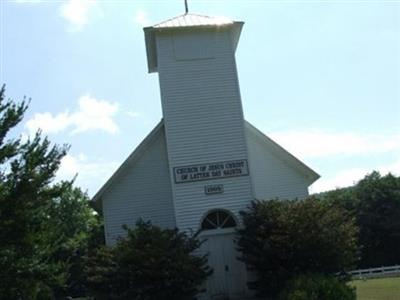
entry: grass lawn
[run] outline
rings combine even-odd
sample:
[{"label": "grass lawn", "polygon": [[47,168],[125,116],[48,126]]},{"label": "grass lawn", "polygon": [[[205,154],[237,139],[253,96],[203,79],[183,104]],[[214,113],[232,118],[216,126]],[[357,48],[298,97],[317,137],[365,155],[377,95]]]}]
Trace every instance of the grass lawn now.
[{"label": "grass lawn", "polygon": [[350,283],[357,288],[357,300],[400,300],[400,277],[393,278],[384,278],[361,280],[355,280]]}]

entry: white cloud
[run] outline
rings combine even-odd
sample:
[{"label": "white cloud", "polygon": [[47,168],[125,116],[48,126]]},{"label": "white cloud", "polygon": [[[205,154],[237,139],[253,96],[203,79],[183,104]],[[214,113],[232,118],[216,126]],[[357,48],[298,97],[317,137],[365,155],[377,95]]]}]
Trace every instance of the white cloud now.
[{"label": "white cloud", "polygon": [[81,30],[84,26],[88,24],[89,20],[89,16],[90,14],[96,6],[97,3],[96,0],[69,0],[60,7],[61,16],[69,22],[71,26],[70,29],[72,31],[77,31]]},{"label": "white cloud", "polygon": [[[356,157],[374,155],[384,155],[387,153],[400,153],[400,134],[366,134],[350,132],[329,132],[318,129],[308,129],[304,130],[300,130],[277,132],[268,135],[280,145],[297,157],[301,159],[306,159],[310,162],[314,159],[326,158],[333,161],[338,158],[351,157]],[[377,166],[372,169],[368,167],[358,167],[335,172],[330,176],[324,175],[310,187],[310,192],[315,193],[353,185],[371,171],[376,170],[384,174],[391,172],[400,175],[400,158],[392,164]]]},{"label": "white cloud", "polygon": [[78,159],[69,154],[65,156],[64,156],[61,162],[61,164],[57,174],[59,176],[63,179],[67,180],[72,178],[80,171]]},{"label": "white cloud", "polygon": [[93,193],[98,187],[98,183],[103,183],[112,173],[117,167],[117,163],[115,162],[106,161],[99,159],[89,159],[82,153],[76,156],[68,154],[62,159],[60,167],[57,173],[57,180],[71,180],[76,175],[78,175],[75,182],[77,186],[92,187]]},{"label": "white cloud", "polygon": [[67,129],[71,129],[71,134],[74,134],[91,130],[100,130],[112,133],[118,132],[118,127],[114,121],[113,118],[118,111],[118,105],[115,103],[111,103],[104,100],[99,100],[88,95],[85,95],[79,98],[79,110],[72,113],[65,112],[54,115],[49,112],[35,114],[25,125],[30,134],[34,134],[39,128],[46,134],[57,133]]},{"label": "white cloud", "polygon": [[[353,169],[344,170],[335,174],[335,175],[329,178],[324,179],[323,177],[316,181],[310,188],[310,193],[316,193],[331,190],[338,188],[345,187],[353,185],[363,178],[364,178],[366,174],[373,172],[371,169],[363,168],[351,168]],[[379,171],[383,175],[388,174],[389,172],[398,176],[400,175],[400,159],[390,164],[379,166],[373,170]]]},{"label": "white cloud", "polygon": [[382,153],[390,151],[400,151],[400,134],[388,134],[384,135],[370,134],[360,134],[348,132],[340,133],[333,133],[315,129],[304,130],[280,132],[276,132],[268,135],[279,144],[296,156],[303,158],[310,158],[323,157],[337,155],[360,155],[376,153]]},{"label": "white cloud", "polygon": [[70,116],[71,121],[75,126],[73,133],[83,132],[89,130],[98,129],[103,130],[110,133],[115,133],[119,130],[112,117],[116,114],[118,110],[118,105],[114,103],[110,103],[106,101],[102,100],[98,100],[87,95],[80,98],[79,102],[79,106],[80,110]]},{"label": "white cloud", "polygon": [[142,9],[139,9],[135,12],[134,17],[134,22],[139,25],[144,27],[149,25],[150,24],[150,20],[146,11]]},{"label": "white cloud", "polygon": [[54,116],[48,112],[44,113],[39,113],[35,114],[33,118],[27,121],[26,126],[31,134],[34,134],[39,128],[45,133],[56,133],[65,129],[72,124],[68,113],[61,113]]}]

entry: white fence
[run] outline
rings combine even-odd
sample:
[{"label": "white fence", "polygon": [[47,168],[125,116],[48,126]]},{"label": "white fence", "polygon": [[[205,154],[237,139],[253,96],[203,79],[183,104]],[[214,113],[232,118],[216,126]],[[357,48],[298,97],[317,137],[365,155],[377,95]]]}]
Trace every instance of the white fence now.
[{"label": "white fence", "polygon": [[355,270],[348,273],[355,279],[359,279],[377,277],[385,277],[396,276],[400,276],[400,265],[394,265],[396,266],[383,267],[375,268],[363,269]]}]

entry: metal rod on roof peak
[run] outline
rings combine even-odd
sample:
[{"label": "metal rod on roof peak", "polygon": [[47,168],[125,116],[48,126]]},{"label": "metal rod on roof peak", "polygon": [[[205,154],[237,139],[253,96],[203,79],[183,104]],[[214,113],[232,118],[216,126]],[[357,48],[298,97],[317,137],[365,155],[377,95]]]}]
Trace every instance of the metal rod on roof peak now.
[{"label": "metal rod on roof peak", "polygon": [[183,1],[185,2],[185,14],[189,13],[188,12],[188,5],[187,0]]}]

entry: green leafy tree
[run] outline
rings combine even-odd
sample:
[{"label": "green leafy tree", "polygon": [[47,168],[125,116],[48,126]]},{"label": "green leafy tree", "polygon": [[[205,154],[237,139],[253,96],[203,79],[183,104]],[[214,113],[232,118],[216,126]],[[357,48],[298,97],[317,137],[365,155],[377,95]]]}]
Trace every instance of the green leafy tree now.
[{"label": "green leafy tree", "polygon": [[26,142],[22,142],[20,138],[6,139],[11,130],[20,123],[27,108],[25,100],[18,104],[5,99],[4,85],[0,92],[0,299],[42,299],[67,296],[84,296],[86,292],[86,279],[83,272],[85,258],[90,250],[104,243],[102,225],[99,217],[89,205],[88,196],[70,182],[52,183],[62,159],[69,147],[52,146],[47,138],[42,138],[40,132]]},{"label": "green leafy tree", "polygon": [[7,139],[7,135],[22,119],[27,107],[25,99],[19,105],[10,100],[5,100],[5,90],[4,85],[0,91],[0,299],[32,299],[50,297],[51,291],[50,286],[61,284],[64,279],[63,264],[49,261],[51,250],[47,243],[46,228],[47,211],[52,199],[59,197],[63,192],[63,186],[54,186],[50,185],[60,164],[62,158],[66,153],[68,146],[52,146],[47,138],[42,138],[39,132],[32,138],[24,142],[19,138]]},{"label": "green leafy tree", "polygon": [[327,192],[316,196],[329,205],[337,206],[345,209],[350,213],[354,215],[359,229],[359,238],[361,247],[359,267],[365,268],[400,264],[400,178],[390,174],[383,176],[375,171],[367,175],[354,186]]},{"label": "green leafy tree", "polygon": [[63,262],[67,276],[65,284],[54,288],[55,295],[59,298],[68,296],[73,297],[80,297],[85,296],[87,291],[85,274],[83,271],[86,262],[85,258],[90,251],[104,244],[104,232],[100,217],[94,211],[90,206],[87,194],[83,193],[79,188],[73,187],[71,183],[62,183],[64,186],[62,194],[53,199],[47,213],[48,217],[46,233],[48,231],[47,243],[53,249],[50,259],[55,262]]},{"label": "green leafy tree", "polygon": [[195,299],[199,287],[211,272],[207,264],[207,257],[193,254],[202,245],[196,235],[190,236],[175,229],[161,229],[157,226],[153,226],[150,222],[138,221],[134,229],[125,228],[128,236],[119,240],[114,248],[101,247],[95,254],[90,256],[86,270],[93,295],[98,299],[130,299],[155,300],[172,299],[176,300],[185,299]]},{"label": "green leafy tree", "polygon": [[241,213],[244,227],[238,230],[238,247],[242,254],[241,258],[256,275],[256,281],[249,283],[249,287],[257,290],[258,294],[272,297],[276,297],[285,286],[289,280],[298,275],[308,272],[326,274],[333,274],[337,272],[350,269],[354,266],[357,256],[357,229],[354,219],[344,210],[334,206],[330,206],[311,198],[302,201],[298,200],[294,201],[284,200],[257,201],[252,203],[249,208]]},{"label": "green leafy tree", "polygon": [[362,267],[384,266],[389,265],[400,264],[400,178],[389,174],[383,177],[377,172],[373,172],[360,181],[355,188],[355,195],[357,207],[357,222],[360,228],[360,242],[362,246],[362,253],[360,265]]},{"label": "green leafy tree", "polygon": [[358,200],[355,196],[355,186],[340,188],[315,195],[313,196],[329,205],[337,206],[356,216],[357,209],[359,204]]}]

